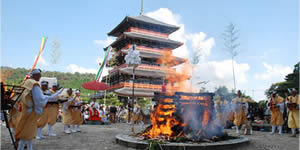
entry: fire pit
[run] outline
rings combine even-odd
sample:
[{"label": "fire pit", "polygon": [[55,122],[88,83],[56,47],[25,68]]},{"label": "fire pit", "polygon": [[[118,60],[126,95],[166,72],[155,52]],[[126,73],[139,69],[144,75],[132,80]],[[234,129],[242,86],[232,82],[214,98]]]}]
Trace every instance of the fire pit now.
[{"label": "fire pit", "polygon": [[182,149],[182,148],[189,149],[204,149],[211,148],[215,149],[219,147],[223,149],[249,142],[247,138],[229,136],[224,130],[222,126],[216,118],[216,113],[214,108],[213,99],[214,93],[195,93],[175,92],[174,94],[156,93],[154,98],[158,104],[154,111],[151,114],[151,118],[152,124],[144,130],[134,136],[122,135],[116,135],[117,142],[126,146],[141,149],[154,144],[158,145],[161,149],[173,149],[177,148]]},{"label": "fire pit", "polygon": [[[169,150],[218,150],[218,149],[222,150],[231,149],[235,147],[240,146],[249,142],[247,137],[235,137],[234,138],[222,141],[212,142],[204,142],[200,143],[190,142],[165,142],[158,145],[158,149]],[[116,142],[127,147],[138,149],[145,149],[150,146],[149,142],[153,142],[148,140],[144,140],[142,137],[125,135],[124,134],[120,134],[116,136]]]}]

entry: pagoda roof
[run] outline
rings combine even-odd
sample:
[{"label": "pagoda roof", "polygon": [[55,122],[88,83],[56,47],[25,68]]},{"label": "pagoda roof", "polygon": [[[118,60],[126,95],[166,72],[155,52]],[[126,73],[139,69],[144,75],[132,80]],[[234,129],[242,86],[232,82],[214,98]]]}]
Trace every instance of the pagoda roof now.
[{"label": "pagoda roof", "polygon": [[138,39],[142,39],[150,41],[160,42],[169,44],[173,50],[174,49],[177,48],[183,44],[183,43],[166,38],[159,37],[145,34],[141,33],[133,32],[124,32],[119,38],[110,45],[113,47],[115,47],[121,42],[125,39],[127,38]]},{"label": "pagoda roof", "polygon": [[131,22],[140,22],[154,25],[161,26],[167,28],[166,32],[168,33],[166,34],[170,34],[174,32],[180,28],[177,26],[165,23],[152,18],[145,15],[141,15],[133,17],[129,16],[126,16],[121,23],[116,26],[112,31],[107,34],[110,36],[117,36],[121,35],[124,29],[122,28]]}]

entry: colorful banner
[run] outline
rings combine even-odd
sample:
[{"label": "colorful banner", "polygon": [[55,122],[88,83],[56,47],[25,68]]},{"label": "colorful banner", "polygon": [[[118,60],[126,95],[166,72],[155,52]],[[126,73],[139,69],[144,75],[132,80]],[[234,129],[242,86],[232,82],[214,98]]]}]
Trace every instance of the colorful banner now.
[{"label": "colorful banner", "polygon": [[33,65],[31,69],[27,75],[24,79],[24,80],[30,76],[30,74],[34,68],[35,68],[40,56],[41,55],[43,50],[45,47],[46,42],[48,38],[44,36],[43,35],[41,42],[40,49],[38,55],[35,60]]},{"label": "colorful banner", "polygon": [[103,60],[99,70],[95,78],[96,81],[100,82],[100,78],[105,66],[106,66],[106,62],[107,63],[110,52],[112,49],[111,45],[110,47],[109,45],[108,49],[107,49]]}]

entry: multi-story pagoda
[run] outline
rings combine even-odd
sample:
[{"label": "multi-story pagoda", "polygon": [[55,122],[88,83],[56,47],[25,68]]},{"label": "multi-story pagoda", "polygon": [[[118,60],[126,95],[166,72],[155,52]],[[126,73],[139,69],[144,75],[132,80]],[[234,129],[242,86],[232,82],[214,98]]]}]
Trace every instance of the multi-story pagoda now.
[{"label": "multi-story pagoda", "polygon": [[[169,39],[169,35],[179,29],[179,27],[162,22],[149,17],[142,14],[142,15],[134,17],[126,16],[121,23],[120,23],[107,35],[117,37],[115,41],[110,45],[113,49],[113,55],[107,64],[109,67],[113,67],[108,76],[103,77],[102,82],[106,82],[111,87],[107,90],[113,91],[120,96],[132,96],[132,78],[133,68],[126,65],[124,58],[127,53],[131,50],[133,44],[136,44],[136,50],[140,51],[141,63],[135,70],[135,74],[134,95],[137,97],[153,97],[155,92],[160,92],[165,78],[167,72],[175,72],[176,70],[172,68],[163,66],[157,63],[157,60],[161,57],[164,52],[170,52],[174,49],[180,47],[183,43]],[[173,66],[183,63],[186,60],[176,57],[176,63],[172,63]]]}]

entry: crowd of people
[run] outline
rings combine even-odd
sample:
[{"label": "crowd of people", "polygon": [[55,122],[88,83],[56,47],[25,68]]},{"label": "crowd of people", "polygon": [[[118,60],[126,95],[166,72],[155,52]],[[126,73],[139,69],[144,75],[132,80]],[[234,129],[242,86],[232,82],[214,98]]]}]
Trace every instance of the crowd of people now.
[{"label": "crowd of people", "polygon": [[[60,89],[56,83],[49,89],[47,81],[42,81],[39,85],[39,81],[41,77],[41,70],[35,68],[31,73],[29,78],[25,80],[21,85],[25,89],[20,99],[9,112],[9,123],[10,127],[18,146],[18,150],[23,150],[26,144],[28,150],[32,150],[32,140],[35,138],[39,140],[46,138],[42,134],[42,130],[48,124],[48,136],[57,136],[53,131],[53,128],[56,123],[58,116],[60,116],[62,124],[64,125],[63,132],[69,134],[77,132],[81,132],[80,125],[89,121],[98,121],[104,124],[120,122],[126,122],[130,124],[146,124],[150,123],[150,114],[154,109],[141,108],[135,101],[133,108],[129,103],[126,107],[122,106],[111,106],[99,105],[94,98],[89,104],[83,103],[83,102],[80,96],[80,90],[66,89]],[[254,108],[253,106],[249,107],[248,100],[242,96],[239,90],[236,97],[230,103],[226,101],[215,101],[216,118],[225,128],[230,122],[234,127],[238,134],[241,127],[243,133],[252,133],[251,122],[262,123],[259,121],[266,120],[265,112],[267,111],[262,107]],[[271,113],[270,123],[272,126],[272,130],[271,134],[274,134],[277,127],[280,136],[282,133],[282,127],[285,122],[292,132],[292,137],[296,137],[296,129],[299,129],[299,111],[300,99],[295,89],[293,89],[290,94],[286,94],[285,98],[273,93],[268,101],[267,105]]]},{"label": "crowd of people", "polygon": [[96,99],[92,99],[92,102],[89,104],[87,104],[82,107],[82,111],[84,118],[84,123],[88,123],[90,121],[98,121],[102,124],[119,123],[125,123],[132,124],[130,123],[140,124],[144,124],[149,122],[150,114],[150,109],[145,108],[141,108],[137,103],[133,109],[133,112],[130,111],[130,105],[125,106],[127,107],[121,106],[114,106],[98,105],[100,104],[96,102]]},{"label": "crowd of people", "polygon": [[272,93],[270,98],[267,102],[267,110],[262,106],[257,107],[249,106],[248,99],[241,96],[241,92],[239,90],[237,93],[237,97],[233,99],[231,103],[225,103],[217,100],[215,103],[216,113],[217,111],[217,117],[223,125],[224,127],[228,127],[232,126],[236,129],[236,133],[240,133],[239,132],[240,127],[245,135],[248,131],[252,135],[252,123],[258,124],[263,126],[265,124],[271,124],[271,134],[275,134],[276,128],[281,136],[284,126],[287,132],[289,127],[292,132],[292,137],[296,137],[296,129],[299,129],[299,115],[300,97],[297,93],[296,89],[291,89],[290,93],[286,93],[284,98],[280,96],[275,92]]}]

